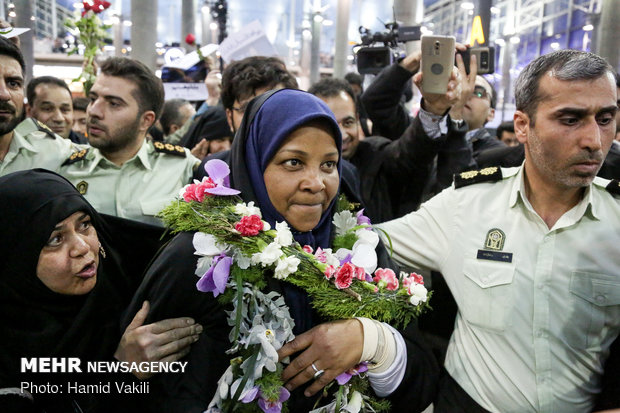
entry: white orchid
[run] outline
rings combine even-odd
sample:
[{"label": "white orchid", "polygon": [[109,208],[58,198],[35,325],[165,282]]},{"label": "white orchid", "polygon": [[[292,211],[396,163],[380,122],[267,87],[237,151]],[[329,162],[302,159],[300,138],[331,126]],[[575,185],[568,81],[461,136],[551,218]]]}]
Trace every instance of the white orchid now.
[{"label": "white orchid", "polygon": [[427,298],[427,294],[428,292],[425,286],[421,284],[415,283],[411,283],[408,288],[408,292],[411,296],[409,300],[412,305],[417,306],[421,302],[426,302]]},{"label": "white orchid", "polygon": [[217,242],[216,238],[212,235],[200,232],[195,232],[193,239],[193,245],[195,249],[195,255],[200,255],[195,273],[197,276],[202,277],[206,271],[210,268],[214,257],[217,256],[226,251],[226,246]]}]

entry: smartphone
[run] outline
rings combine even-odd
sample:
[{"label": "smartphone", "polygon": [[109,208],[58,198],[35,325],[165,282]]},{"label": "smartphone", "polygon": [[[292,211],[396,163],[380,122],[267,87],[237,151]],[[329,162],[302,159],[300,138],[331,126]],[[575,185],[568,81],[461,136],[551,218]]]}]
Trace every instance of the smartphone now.
[{"label": "smartphone", "polygon": [[422,58],[421,56],[422,76],[422,91],[428,93],[445,94],[447,91],[447,87],[454,64],[455,56],[455,38],[452,36],[431,36],[423,35],[421,38]]},{"label": "smartphone", "polygon": [[[470,73],[470,56],[475,54],[477,63],[477,74],[484,74],[493,73],[495,70],[495,58],[494,47],[483,47],[480,46],[468,48],[464,51],[458,51],[456,52],[462,56],[467,75]],[[455,64],[456,66],[456,59]]]}]

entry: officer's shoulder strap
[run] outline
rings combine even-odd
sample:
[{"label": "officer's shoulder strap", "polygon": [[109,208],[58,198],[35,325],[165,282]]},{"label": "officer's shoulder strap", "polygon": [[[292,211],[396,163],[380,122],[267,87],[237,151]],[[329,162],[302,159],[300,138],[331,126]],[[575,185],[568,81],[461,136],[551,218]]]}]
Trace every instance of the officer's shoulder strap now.
[{"label": "officer's shoulder strap", "polygon": [[455,174],[454,178],[455,188],[459,188],[467,186],[472,184],[484,182],[496,182],[503,179],[501,167],[497,167],[489,167],[478,170],[473,170],[462,172],[458,174]]},{"label": "officer's shoulder strap", "polygon": [[156,152],[182,157],[186,157],[187,156],[185,148],[179,145],[175,145],[168,143],[164,143],[157,141],[153,142],[153,146]]},{"label": "officer's shoulder strap", "polygon": [[72,164],[84,159],[87,154],[89,150],[89,148],[85,148],[83,149],[74,151],[62,164],[62,166],[64,166]]}]

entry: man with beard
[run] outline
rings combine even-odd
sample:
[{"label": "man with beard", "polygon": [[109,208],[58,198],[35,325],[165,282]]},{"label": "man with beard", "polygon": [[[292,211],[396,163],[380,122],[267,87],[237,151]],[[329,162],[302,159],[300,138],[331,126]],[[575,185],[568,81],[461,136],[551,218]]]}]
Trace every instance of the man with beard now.
[{"label": "man with beard", "polygon": [[620,274],[618,270],[618,245],[620,241],[620,183],[595,177],[614,139],[616,127],[617,95],[613,69],[605,60],[593,54],[574,50],[560,50],[537,58],[524,68],[515,84],[516,111],[514,117],[515,133],[525,149],[525,161],[522,166],[508,169],[489,168],[461,173],[455,180],[455,184],[421,206],[421,210],[378,226],[390,236],[394,259],[400,264],[440,271],[456,300],[458,312],[434,409],[435,413],[504,411],[535,412],[591,412],[600,389],[603,367],[611,344],[620,332]]},{"label": "man with beard", "polygon": [[90,102],[87,108],[87,129],[89,142],[92,147],[70,156],[63,164],[60,173],[72,182],[85,197],[99,212],[157,225],[162,223],[155,215],[174,198],[185,184],[189,183],[194,169],[200,162],[188,150],[180,146],[158,142],[153,143],[146,140],[146,134],[161,112],[164,101],[164,93],[161,81],[143,63],[127,58],[110,58],[101,65],[100,73],[89,93]]},{"label": "man with beard", "polygon": [[16,171],[38,167],[57,171],[63,161],[75,151],[76,147],[68,140],[63,139],[55,134],[44,125],[33,119],[27,119],[22,121],[24,113],[24,79],[25,65],[23,57],[19,49],[12,43],[0,36],[0,176]]}]

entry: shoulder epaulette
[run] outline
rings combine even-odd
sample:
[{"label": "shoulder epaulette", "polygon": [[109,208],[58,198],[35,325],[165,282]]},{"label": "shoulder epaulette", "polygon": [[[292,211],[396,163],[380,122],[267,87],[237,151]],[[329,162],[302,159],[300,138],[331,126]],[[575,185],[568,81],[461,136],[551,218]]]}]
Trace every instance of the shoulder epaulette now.
[{"label": "shoulder epaulette", "polygon": [[500,167],[488,167],[483,169],[477,170],[467,171],[454,175],[455,188],[459,188],[470,185],[475,183],[488,182],[496,182],[502,179],[502,172]]},{"label": "shoulder epaulette", "polygon": [[44,132],[50,137],[55,139],[56,138],[56,134],[49,127],[43,123],[35,119],[33,119],[33,120],[39,131]]},{"label": "shoulder epaulette", "polygon": [[70,157],[65,160],[62,165],[63,166],[72,164],[81,160],[84,159],[87,154],[89,150],[90,149],[81,149],[83,150],[73,152]]},{"label": "shoulder epaulette", "polygon": [[608,185],[606,186],[606,190],[610,193],[615,196],[620,196],[620,181],[615,179],[610,181]]},{"label": "shoulder epaulette", "polygon": [[157,141],[153,143],[156,152],[164,153],[168,154],[182,157],[186,157],[186,153],[184,147],[177,145],[173,145],[169,143],[164,144],[164,143]]}]

